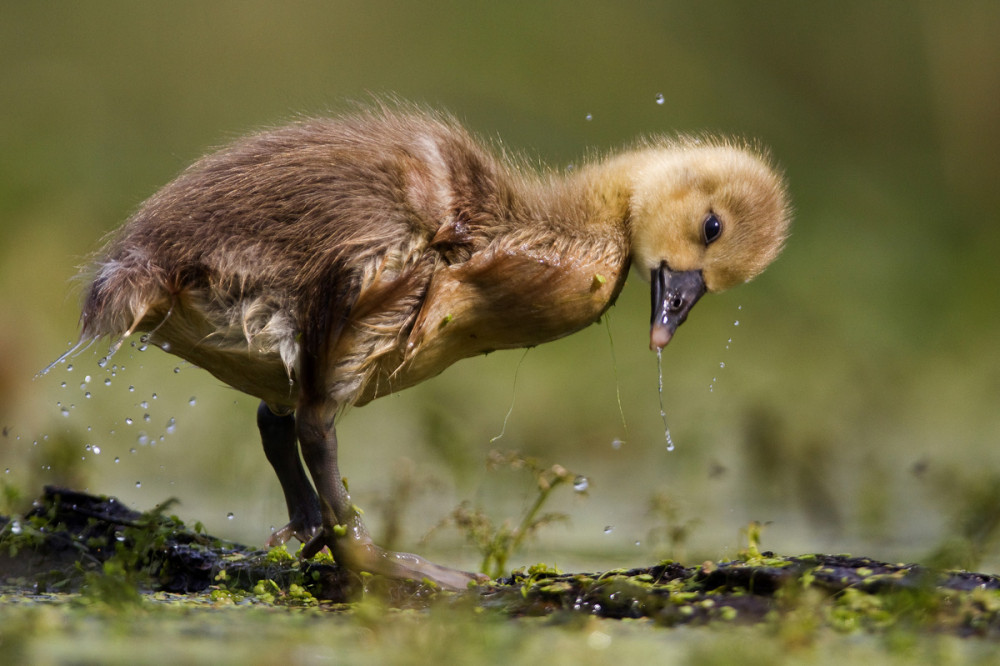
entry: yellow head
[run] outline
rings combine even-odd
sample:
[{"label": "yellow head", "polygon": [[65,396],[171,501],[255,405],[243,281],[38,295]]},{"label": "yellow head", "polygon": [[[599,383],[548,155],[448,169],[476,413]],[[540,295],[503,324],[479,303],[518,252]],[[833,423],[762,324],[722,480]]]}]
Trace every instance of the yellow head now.
[{"label": "yellow head", "polygon": [[790,213],[783,180],[762,157],[745,147],[722,142],[687,140],[645,149],[632,155],[635,160],[630,205],[632,264],[643,278],[651,280],[653,287],[653,315],[650,346],[662,349],[704,290],[717,292],[754,278],[779,255],[788,231]]}]

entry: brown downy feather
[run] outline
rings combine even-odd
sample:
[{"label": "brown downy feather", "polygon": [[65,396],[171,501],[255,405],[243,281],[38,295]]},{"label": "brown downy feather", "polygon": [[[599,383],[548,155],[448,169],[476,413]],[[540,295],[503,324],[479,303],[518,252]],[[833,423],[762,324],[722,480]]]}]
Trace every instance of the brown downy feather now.
[{"label": "brown downy feather", "polygon": [[[634,241],[658,251],[633,213],[647,172],[673,169],[665,155],[679,146],[667,144],[641,148],[604,163],[589,164],[568,178],[534,172],[490,152],[450,119],[422,113],[383,111],[334,120],[309,120],[250,136],[196,162],[146,202],[119,231],[98,262],[83,307],[81,340],[110,336],[119,341],[136,330],[151,332],[149,340],[281,410],[294,407],[302,386],[341,405],[360,404],[433,376],[456,360],[495,349],[533,345],[569,334],[597,320],[615,299],[624,282]],[[778,251],[770,247],[766,261],[727,267],[724,286],[757,273]],[[787,225],[781,181],[775,176],[763,197],[778,196],[779,238]]]}]

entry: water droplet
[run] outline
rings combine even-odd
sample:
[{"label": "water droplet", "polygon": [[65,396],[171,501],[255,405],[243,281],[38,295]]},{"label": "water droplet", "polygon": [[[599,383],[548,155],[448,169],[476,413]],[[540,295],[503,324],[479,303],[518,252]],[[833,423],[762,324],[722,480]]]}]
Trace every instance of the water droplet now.
[{"label": "water droplet", "polygon": [[661,93],[657,93],[655,97],[656,104],[661,105],[665,104],[665,96]]},{"label": "water droplet", "polygon": [[130,454],[134,454],[137,452],[136,448],[132,447],[129,451]]},{"label": "water droplet", "polygon": [[169,352],[171,349],[171,345],[170,343],[165,341],[160,346],[160,348],[164,351]]},{"label": "water droplet", "polygon": [[86,375],[83,380],[84,384],[85,384],[89,383],[92,379],[91,375]]},{"label": "water droplet", "polygon": [[148,435],[144,432],[143,432],[138,435],[137,439],[137,443],[143,446],[147,445],[149,443],[149,439]]},{"label": "water droplet", "polygon": [[613,449],[618,450],[619,450],[624,443],[624,441],[620,439],[617,438],[612,441],[611,445]]},{"label": "water droplet", "polygon": [[638,547],[641,545],[641,542],[638,540],[636,540],[634,544],[637,548]]},{"label": "water droplet", "polygon": [[579,493],[585,492],[589,486],[589,481],[586,477],[582,475],[577,475],[574,480],[573,485],[574,490]]},{"label": "water droplet", "polygon": [[613,531],[614,527],[610,525],[606,525],[604,529],[604,534],[609,534]]},{"label": "water droplet", "polygon": [[135,484],[136,489],[137,488],[141,488],[141,481],[137,481]]},{"label": "water droplet", "polygon": [[125,420],[125,424],[128,425],[132,425],[133,423],[133,419],[130,417],[126,417]]},{"label": "water droplet", "polygon": [[116,456],[114,459],[114,463],[119,463],[120,461],[120,457]]},{"label": "water droplet", "polygon": [[60,385],[61,388],[66,388],[67,384],[67,382],[63,381]]},{"label": "water droplet", "polygon": [[104,385],[106,386],[110,386],[111,384],[111,380],[110,378],[106,378],[104,381]]},{"label": "water droplet", "polygon": [[95,455],[99,455],[101,453],[101,449],[100,447],[95,445],[94,447],[93,445],[93,452]]},{"label": "water droplet", "polygon": [[60,412],[62,416],[67,417],[71,414],[70,413],[69,409],[64,406],[63,408],[62,406]]},{"label": "water droplet", "polygon": [[149,405],[148,401],[140,401],[139,406],[143,409],[148,409]]},{"label": "water droplet", "polygon": [[587,113],[585,117],[585,120],[588,121],[592,121],[593,117],[591,113]]},{"label": "water droplet", "polygon": [[734,326],[739,326],[740,324],[739,320],[735,320],[734,322]]},{"label": "water droplet", "polygon": [[229,512],[228,514],[227,512],[227,519],[229,520],[233,520],[234,518],[234,514],[233,512]]},{"label": "water droplet", "polygon": [[720,362],[720,368],[725,368],[725,362]]},{"label": "water droplet", "polygon": [[108,357],[103,357],[97,362],[98,366],[102,368],[106,367],[106,366],[108,362]]},{"label": "water droplet", "polygon": [[143,420],[148,423],[151,419],[151,417],[149,413],[145,413],[143,416]]},{"label": "water droplet", "polygon": [[146,344],[142,344],[136,349],[140,352],[143,352],[147,350],[147,348],[148,348]]},{"label": "water droplet", "polygon": [[180,372],[180,368],[179,367],[175,367],[173,370],[174,373],[176,374]]},{"label": "water droplet", "polygon": [[171,434],[176,430],[176,425],[175,418],[171,417],[168,421],[165,429],[167,434]]},{"label": "water droplet", "polygon": [[189,398],[188,403],[190,406],[195,406],[196,404],[196,397],[192,396],[193,397]]},{"label": "water droplet", "polygon": [[667,451],[673,451],[674,447],[663,403],[663,383],[662,360],[662,349],[657,349],[657,362],[659,377],[659,384],[658,389],[660,413],[664,428],[664,433]]},{"label": "water droplet", "polygon": [[21,523],[17,520],[11,520],[11,533],[15,535],[21,534],[22,530]]},{"label": "water droplet", "polygon": [[73,364],[68,364],[66,369],[68,373],[69,372],[72,372],[74,367]]},{"label": "water droplet", "polygon": [[152,393],[151,398],[154,400],[158,399],[158,396],[156,392]]},{"label": "water droplet", "polygon": [[89,399],[93,396],[92,395],[90,391],[86,391],[84,395],[85,399]]}]

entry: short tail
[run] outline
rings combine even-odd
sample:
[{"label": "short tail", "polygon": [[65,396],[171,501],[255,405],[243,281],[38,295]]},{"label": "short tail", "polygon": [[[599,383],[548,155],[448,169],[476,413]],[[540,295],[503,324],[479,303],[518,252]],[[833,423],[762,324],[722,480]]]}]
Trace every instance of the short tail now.
[{"label": "short tail", "polygon": [[98,263],[96,274],[88,286],[84,299],[80,319],[80,337],[74,346],[38,374],[42,376],[54,367],[88,348],[100,338],[110,337],[113,341],[108,353],[100,362],[101,366],[117,351],[128,337],[137,330],[143,320],[159,305],[169,301],[163,276],[157,268],[141,257],[134,256],[123,258],[108,258]]}]

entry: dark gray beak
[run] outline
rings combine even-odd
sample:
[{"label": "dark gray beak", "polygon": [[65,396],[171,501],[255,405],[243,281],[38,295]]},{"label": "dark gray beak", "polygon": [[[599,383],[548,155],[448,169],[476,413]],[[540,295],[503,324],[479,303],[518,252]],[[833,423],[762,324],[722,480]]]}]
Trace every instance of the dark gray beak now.
[{"label": "dark gray beak", "polygon": [[694,270],[678,272],[671,271],[665,260],[659,267],[651,271],[651,285],[652,307],[650,339],[650,348],[658,351],[669,343],[678,326],[685,321],[692,307],[707,290],[700,270]]}]

